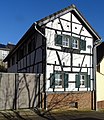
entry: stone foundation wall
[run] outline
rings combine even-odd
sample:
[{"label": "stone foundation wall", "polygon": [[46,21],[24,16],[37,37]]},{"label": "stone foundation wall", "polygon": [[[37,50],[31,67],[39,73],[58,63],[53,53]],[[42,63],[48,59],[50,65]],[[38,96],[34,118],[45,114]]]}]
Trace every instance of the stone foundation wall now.
[{"label": "stone foundation wall", "polygon": [[56,108],[60,109],[63,108],[68,109],[72,108],[81,109],[91,110],[91,102],[92,104],[91,99],[91,92],[89,91],[85,92],[80,91],[76,92],[64,93],[48,93],[47,98],[47,108],[54,109],[58,109]]}]

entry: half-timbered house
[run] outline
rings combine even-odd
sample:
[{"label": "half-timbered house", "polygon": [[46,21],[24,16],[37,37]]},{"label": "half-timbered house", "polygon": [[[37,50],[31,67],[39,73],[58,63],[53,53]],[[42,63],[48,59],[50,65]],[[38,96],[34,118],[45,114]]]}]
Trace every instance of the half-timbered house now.
[{"label": "half-timbered house", "polygon": [[47,108],[52,107],[67,107],[84,108],[89,109],[93,108],[93,94],[92,94],[94,82],[94,70],[93,53],[94,43],[97,39],[98,42],[101,38],[100,37],[90,25],[87,21],[75,6],[76,5],[72,5],[44,18],[34,23],[28,30],[20,40],[15,47],[6,58],[5,61],[8,61],[8,72],[13,72],[36,73],[41,73],[44,75],[43,86],[44,87],[43,91],[46,99],[44,100],[45,105]]}]

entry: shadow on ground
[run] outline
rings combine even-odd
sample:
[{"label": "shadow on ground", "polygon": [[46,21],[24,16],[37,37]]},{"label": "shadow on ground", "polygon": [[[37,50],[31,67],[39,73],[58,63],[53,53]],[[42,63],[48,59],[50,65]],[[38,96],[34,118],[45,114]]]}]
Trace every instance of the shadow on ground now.
[{"label": "shadow on ground", "polygon": [[96,112],[88,112],[88,113],[86,112],[82,112],[84,113],[80,112],[66,112],[68,111],[60,112],[61,113],[56,112],[44,111],[45,112],[37,110],[23,111],[15,111],[13,110],[12,112],[12,110],[8,112],[4,111],[5,112],[1,111],[0,114],[0,120],[1,120],[1,117],[8,120],[104,120],[104,113]]},{"label": "shadow on ground", "polygon": [[101,119],[88,117],[86,117],[82,118],[72,119],[73,120],[103,120]]}]

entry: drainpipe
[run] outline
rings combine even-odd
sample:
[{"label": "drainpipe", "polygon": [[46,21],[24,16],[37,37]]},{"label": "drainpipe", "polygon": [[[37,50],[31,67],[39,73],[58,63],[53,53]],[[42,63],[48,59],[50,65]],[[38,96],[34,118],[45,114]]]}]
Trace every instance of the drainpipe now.
[{"label": "drainpipe", "polygon": [[42,35],[45,39],[47,39],[45,35],[36,27],[37,23],[35,21],[35,26],[34,26],[36,31]]},{"label": "drainpipe", "polygon": [[94,82],[93,86],[94,90],[94,110],[97,111],[98,111],[97,102],[97,90],[96,77],[96,72],[97,68],[96,70],[97,62],[97,47],[103,42],[100,40],[96,40],[94,43],[93,51],[94,59],[93,57],[94,69]]},{"label": "drainpipe", "polygon": [[[46,59],[45,59],[45,72],[43,73],[45,75],[43,76],[43,85],[45,85],[43,86],[43,93],[44,93],[44,109],[47,109],[47,102],[46,101],[48,100],[46,98],[47,98],[47,94],[46,94],[46,65],[47,63],[46,63]],[[47,40],[46,36],[37,28],[37,23],[35,22],[35,26],[34,27],[35,27],[35,30],[46,39],[45,40]],[[45,51],[47,51],[47,43],[45,47]],[[47,53],[45,52],[47,57]],[[46,58],[46,57],[45,57]]]}]

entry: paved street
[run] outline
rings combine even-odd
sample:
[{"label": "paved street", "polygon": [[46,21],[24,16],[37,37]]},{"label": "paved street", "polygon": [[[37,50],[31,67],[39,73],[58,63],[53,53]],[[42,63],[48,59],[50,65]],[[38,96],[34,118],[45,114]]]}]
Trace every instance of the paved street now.
[{"label": "paved street", "polygon": [[91,111],[93,112],[89,111],[60,111],[48,112],[44,115],[39,115],[35,112],[31,110],[22,110],[20,111],[0,111],[0,120],[104,120],[104,112],[97,112]]}]

